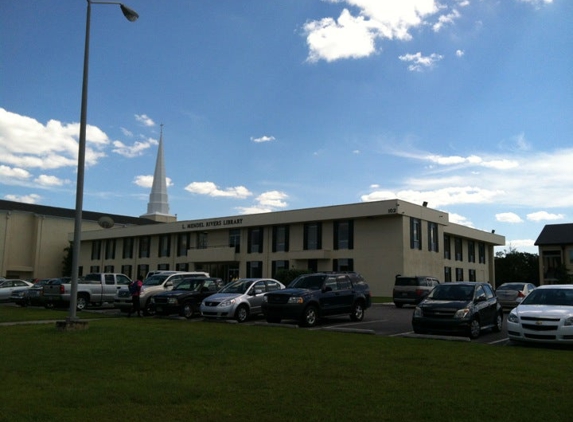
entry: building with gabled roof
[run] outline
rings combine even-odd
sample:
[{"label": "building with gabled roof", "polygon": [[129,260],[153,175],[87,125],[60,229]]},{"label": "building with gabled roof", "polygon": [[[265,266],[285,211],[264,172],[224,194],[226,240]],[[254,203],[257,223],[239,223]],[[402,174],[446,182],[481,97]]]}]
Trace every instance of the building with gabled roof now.
[{"label": "building with gabled roof", "polygon": [[540,279],[540,284],[554,284],[563,282],[563,280],[568,274],[569,282],[573,282],[573,223],[566,223],[564,224],[556,224],[546,225],[543,229],[535,242],[539,249]]}]

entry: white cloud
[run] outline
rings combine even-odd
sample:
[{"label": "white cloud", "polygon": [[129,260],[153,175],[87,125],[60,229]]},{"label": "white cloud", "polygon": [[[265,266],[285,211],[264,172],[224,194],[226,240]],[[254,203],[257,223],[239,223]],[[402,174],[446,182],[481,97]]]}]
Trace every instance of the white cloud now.
[{"label": "white cloud", "polygon": [[518,2],[527,3],[532,5],[537,6],[544,4],[549,4],[553,3],[553,0],[517,0]]},{"label": "white cloud", "polygon": [[[140,187],[147,188],[151,188],[153,184],[153,180],[154,176],[152,175],[139,175],[134,178],[133,183]],[[173,185],[172,180],[171,178],[167,177],[166,178],[166,183],[167,187],[169,187]]]},{"label": "white cloud", "polygon": [[4,199],[11,201],[19,202],[23,203],[32,204],[36,204],[41,198],[40,196],[36,194],[24,195],[15,195],[9,194],[4,196]]},{"label": "white cloud", "polygon": [[455,9],[453,9],[450,13],[442,15],[439,16],[438,21],[431,28],[435,31],[433,32],[438,32],[446,25],[453,24],[454,20],[457,19],[461,16],[459,12]]},{"label": "white cloud", "polygon": [[136,141],[133,145],[129,146],[124,144],[120,141],[114,141],[113,144],[114,148],[111,150],[118,154],[126,157],[131,158],[143,155],[143,153],[153,145],[157,145],[159,143],[155,139],[149,138],[144,141]]},{"label": "white cloud", "polygon": [[407,70],[413,71],[417,71],[419,72],[434,67],[435,63],[443,59],[443,56],[435,53],[433,53],[429,56],[422,56],[421,51],[414,54],[406,54],[398,57],[401,60],[410,63]]},{"label": "white cloud", "polygon": [[368,57],[377,52],[376,41],[382,39],[389,39],[408,40],[412,38],[410,30],[428,23],[424,20],[437,13],[440,9],[436,0],[407,0],[395,1],[365,0],[326,0],[332,3],[344,3],[359,11],[357,15],[353,15],[348,8],[343,8],[337,20],[331,17],[307,22],[304,27],[309,52],[308,61],[313,62],[323,60],[330,62],[341,59]]},{"label": "white cloud", "polygon": [[134,115],[136,120],[137,121],[147,127],[151,127],[155,126],[155,122],[149,117],[145,114],[139,115],[136,114]]},{"label": "white cloud", "polygon": [[518,167],[519,163],[516,161],[503,158],[499,159],[484,160],[483,158],[476,155],[471,155],[466,157],[458,156],[427,155],[423,158],[439,165],[451,165],[466,164],[499,169],[508,169]]},{"label": "white cloud", "polygon": [[66,184],[70,184],[72,182],[69,180],[65,179],[61,179],[57,177],[48,175],[41,175],[35,179],[35,183],[39,184],[38,185],[47,187],[62,186]]},{"label": "white cloud", "polygon": [[449,217],[449,221],[456,224],[463,225],[469,227],[474,227],[473,223],[467,218],[463,216],[456,213],[450,213],[448,215]]},{"label": "white cloud", "polygon": [[518,249],[535,247],[534,242],[535,244],[535,240],[531,239],[521,239],[507,240],[506,238],[506,246],[510,249]]},{"label": "white cloud", "polygon": [[14,182],[23,181],[29,180],[31,177],[31,173],[26,170],[18,168],[14,168],[2,165],[0,165],[0,180],[2,183],[11,184],[10,182]]},{"label": "white cloud", "polygon": [[252,137],[251,136],[251,140],[256,143],[270,142],[275,140],[275,137],[273,136],[263,136],[258,138]]},{"label": "white cloud", "polygon": [[464,204],[490,203],[498,198],[503,196],[504,192],[500,190],[494,190],[471,186],[455,186],[453,187],[445,187],[440,189],[423,191],[421,190],[401,190],[394,192],[387,190],[374,191],[366,195],[361,195],[361,200],[365,202],[376,201],[397,198],[409,202],[421,204],[431,198],[432,207],[439,207],[447,205]]},{"label": "white cloud", "polygon": [[133,133],[127,129],[122,127],[120,129],[122,132],[124,136],[129,137],[133,137]]},{"label": "white cloud", "polygon": [[458,49],[457,51],[456,49],[455,55],[458,57],[463,57],[465,55],[465,51],[463,50]]},{"label": "white cloud", "polygon": [[505,213],[499,213],[495,215],[496,221],[508,223],[521,223],[524,221],[516,214],[511,212],[507,212]]},{"label": "white cloud", "polygon": [[541,211],[533,213],[527,214],[527,219],[530,221],[538,222],[543,221],[550,221],[561,220],[565,218],[565,215],[561,214],[557,214],[549,213],[545,211]]},{"label": "white cloud", "polygon": [[288,205],[284,200],[289,197],[286,193],[278,191],[269,191],[261,194],[256,198],[256,204],[248,207],[236,207],[236,210],[241,214],[250,214],[265,213],[275,211],[278,209],[286,208]]},{"label": "white cloud", "polygon": [[218,187],[212,182],[193,182],[185,187],[185,190],[193,194],[205,195],[213,197],[227,197],[231,198],[244,199],[252,195],[252,193],[246,188],[242,186],[233,187],[222,189]]}]

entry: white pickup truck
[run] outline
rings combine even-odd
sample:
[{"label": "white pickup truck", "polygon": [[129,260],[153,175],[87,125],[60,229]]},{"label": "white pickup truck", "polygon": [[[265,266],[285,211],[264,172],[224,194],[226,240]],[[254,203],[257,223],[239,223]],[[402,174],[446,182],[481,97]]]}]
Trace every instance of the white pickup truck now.
[{"label": "white pickup truck", "polygon": [[[140,293],[140,306],[145,315],[155,315],[155,310],[151,303],[151,298],[157,294],[171,290],[184,279],[198,277],[209,277],[209,273],[200,271],[185,272],[179,271],[158,271],[153,273],[144,280]],[[114,307],[123,312],[129,312],[132,307],[132,301],[128,286],[121,286],[117,293],[114,302]]]},{"label": "white pickup truck", "polygon": [[[83,279],[78,280],[77,293],[77,310],[81,311],[86,308],[89,304],[100,305],[106,302],[113,303],[119,289],[123,286],[127,286],[131,283],[131,279],[127,275],[116,273],[91,273],[86,275]],[[71,293],[71,283],[66,283],[57,285],[45,285],[43,291],[46,307],[52,307],[55,305],[69,305]]]}]

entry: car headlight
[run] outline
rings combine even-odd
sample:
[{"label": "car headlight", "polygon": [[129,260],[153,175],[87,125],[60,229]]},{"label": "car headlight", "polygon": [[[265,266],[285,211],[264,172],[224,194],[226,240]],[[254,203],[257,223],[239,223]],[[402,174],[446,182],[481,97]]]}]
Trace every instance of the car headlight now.
[{"label": "car headlight", "polygon": [[220,303],[219,306],[224,307],[230,306],[236,303],[236,300],[234,299],[229,299],[231,300],[227,300]]},{"label": "car headlight", "polygon": [[178,302],[177,298],[168,298],[168,304],[173,305],[177,305],[178,303]]},{"label": "car headlight", "polygon": [[566,318],[564,322],[564,326],[572,326],[573,324],[573,316],[569,316],[571,317]]},{"label": "car headlight", "polygon": [[422,308],[418,307],[416,307],[413,315],[415,319],[416,318],[420,318],[423,317],[423,313]]},{"label": "car headlight", "polygon": [[289,304],[302,304],[303,302],[303,298],[298,296],[292,296],[294,297],[290,297],[288,301]]},{"label": "car headlight", "polygon": [[471,311],[469,308],[462,308],[464,309],[460,309],[454,314],[454,318],[458,319],[462,319],[467,318]]},{"label": "car headlight", "polygon": [[511,311],[509,315],[508,316],[507,320],[508,322],[517,323],[519,322],[519,319],[516,313],[512,311]]}]

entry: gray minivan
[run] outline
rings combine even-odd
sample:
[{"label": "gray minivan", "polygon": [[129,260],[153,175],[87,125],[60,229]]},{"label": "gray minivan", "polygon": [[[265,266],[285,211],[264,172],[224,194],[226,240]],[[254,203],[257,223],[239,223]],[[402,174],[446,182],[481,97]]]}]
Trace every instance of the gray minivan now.
[{"label": "gray minivan", "polygon": [[440,282],[437,278],[429,276],[407,276],[397,275],[395,279],[395,284],[393,290],[393,301],[396,307],[400,308],[406,304],[416,305],[422,301],[430,292],[434,287],[440,284]]}]

